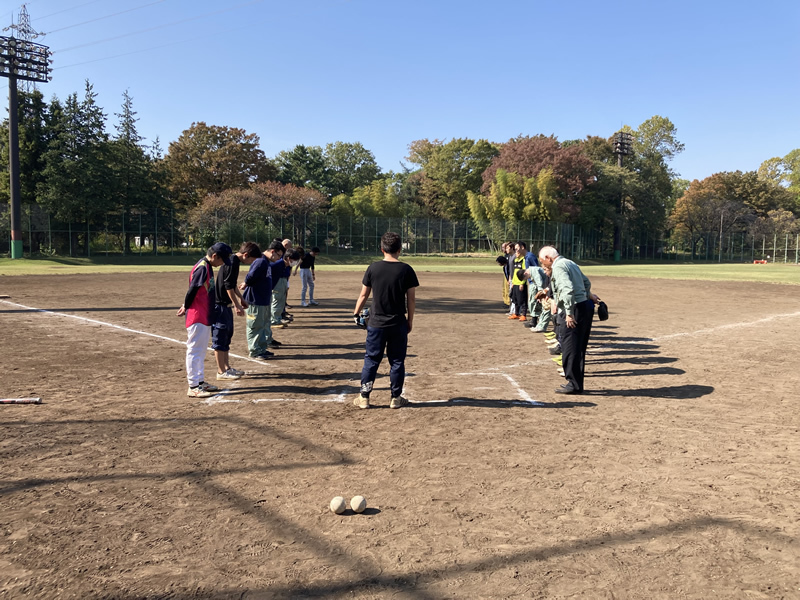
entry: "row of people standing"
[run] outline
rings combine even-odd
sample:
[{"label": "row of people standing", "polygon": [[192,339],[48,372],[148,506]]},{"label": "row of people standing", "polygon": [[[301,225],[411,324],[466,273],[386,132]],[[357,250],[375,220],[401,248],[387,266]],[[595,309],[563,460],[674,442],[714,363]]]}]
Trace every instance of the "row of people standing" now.
[{"label": "row of people standing", "polygon": [[[246,316],[246,335],[250,359],[267,361],[282,344],[273,337],[273,329],[287,327],[294,319],[287,311],[286,300],[293,266],[296,272],[309,269],[311,282],[304,285],[302,305],[306,307],[305,294],[308,288],[313,305],[314,258],[320,251],[315,246],[310,253],[312,258],[303,262],[304,256],[302,249],[293,249],[291,240],[275,239],[263,253],[255,242],[245,242],[236,253],[227,244],[217,243],[209,248],[206,255],[191,269],[189,289],[177,315],[185,316],[188,337],[186,365],[189,386],[188,395],[192,397],[208,397],[219,391],[218,387],[205,381],[204,364],[207,346],[210,338],[217,366],[216,380],[237,380],[246,373],[230,366],[230,345],[234,331],[234,316]],[[250,266],[243,282],[238,284],[241,264]],[[213,267],[220,267],[219,276],[214,278]]]},{"label": "row of people standing", "polygon": [[[503,244],[504,254],[496,260],[504,267],[504,290],[509,289],[508,304],[511,308],[508,319],[521,321],[535,333],[543,333],[550,351],[560,368],[560,373],[567,381],[554,391],[560,394],[583,394],[584,388],[585,358],[589,340],[595,304],[599,304],[600,298],[591,292],[591,282],[582,272],[576,263],[560,255],[554,246],[545,246],[540,249],[538,259],[529,252],[524,242],[508,243]],[[552,322],[554,326],[554,331],[547,330]]]}]

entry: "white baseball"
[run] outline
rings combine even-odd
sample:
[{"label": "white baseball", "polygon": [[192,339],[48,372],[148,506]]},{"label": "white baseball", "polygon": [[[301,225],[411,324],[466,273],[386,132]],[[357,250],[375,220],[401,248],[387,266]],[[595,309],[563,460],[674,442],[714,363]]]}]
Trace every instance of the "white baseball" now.
[{"label": "white baseball", "polygon": [[363,513],[367,506],[366,500],[363,496],[357,495],[352,498],[350,504],[352,510],[357,513]]},{"label": "white baseball", "polygon": [[332,499],[330,503],[330,510],[336,514],[342,514],[346,509],[346,503],[344,497],[338,496]]}]

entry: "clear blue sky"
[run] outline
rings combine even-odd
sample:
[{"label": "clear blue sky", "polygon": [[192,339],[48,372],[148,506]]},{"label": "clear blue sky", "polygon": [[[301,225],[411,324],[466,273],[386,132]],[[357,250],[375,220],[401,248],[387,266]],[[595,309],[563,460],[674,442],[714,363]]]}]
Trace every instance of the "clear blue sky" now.
[{"label": "clear blue sky", "polygon": [[[260,137],[262,150],[271,157],[298,144],[323,146],[334,141],[362,142],[384,170],[398,170],[413,139],[465,137],[503,142],[516,135],[553,134],[561,140],[597,135],[608,137],[625,124],[635,127],[655,114],[671,118],[686,149],[671,165],[685,179],[701,179],[719,171],[754,170],[764,160],[800,146],[800,0],[703,1],[497,0],[493,2],[442,0],[92,0],[32,0],[26,3],[33,28],[48,35],[37,40],[55,51],[53,81],[40,87],[47,98],[82,92],[86,78],[93,84],[112,130],[126,88],[133,98],[140,132],[150,143],[158,135],[164,149],[195,121],[239,127]],[[0,1],[0,26],[16,21],[21,2]]]}]

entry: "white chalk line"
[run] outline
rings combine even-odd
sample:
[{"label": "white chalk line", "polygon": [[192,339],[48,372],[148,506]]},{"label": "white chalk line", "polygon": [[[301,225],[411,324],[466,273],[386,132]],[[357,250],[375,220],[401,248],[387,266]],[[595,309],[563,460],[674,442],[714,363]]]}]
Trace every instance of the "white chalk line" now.
[{"label": "white chalk line", "polygon": [[[338,390],[329,390],[326,396],[319,398],[264,398],[246,401],[254,404],[269,402],[312,402],[335,403],[345,403],[346,393]],[[201,403],[211,406],[218,404],[231,403],[243,403],[241,399],[227,397],[235,389],[235,385],[230,388],[222,391],[214,396],[201,401]]]},{"label": "white chalk line", "polygon": [[[158,339],[186,346],[187,342],[148,332],[134,329],[90,318],[38,308],[28,306],[4,300],[0,300],[3,303],[30,311],[49,315],[69,318],[88,323],[107,327],[126,332]],[[239,359],[265,366],[274,366],[268,363],[248,357],[231,353],[230,356]]]},{"label": "white chalk line", "polygon": [[[731,323],[709,328],[702,329],[689,332],[681,332],[660,336],[644,338],[634,341],[622,341],[605,344],[592,345],[587,350],[587,354],[591,354],[595,351],[619,345],[636,345],[648,342],[656,342],[683,337],[688,337],[700,335],[707,335],[718,331],[759,325],[768,322],[780,319],[800,317],[800,311],[796,312],[773,315],[760,319],[754,321]],[[537,366],[549,364],[552,361],[543,359],[499,367],[493,367],[488,370],[493,371],[504,371],[522,367]]]},{"label": "white chalk line", "polygon": [[[513,377],[506,373],[490,372],[480,372],[478,373],[457,373],[456,376],[486,376],[493,377],[500,376],[505,378],[515,390],[524,404],[526,405],[545,406],[541,402],[535,401],[516,381]],[[409,397],[409,401],[422,404],[429,402],[441,402],[441,400],[414,400]],[[481,389],[486,390],[497,389],[492,387],[473,387],[474,390]],[[406,389],[403,389],[403,396],[406,397]],[[428,374],[429,377],[436,374]],[[453,401],[457,403],[458,399]],[[442,373],[435,373],[439,375]]]}]

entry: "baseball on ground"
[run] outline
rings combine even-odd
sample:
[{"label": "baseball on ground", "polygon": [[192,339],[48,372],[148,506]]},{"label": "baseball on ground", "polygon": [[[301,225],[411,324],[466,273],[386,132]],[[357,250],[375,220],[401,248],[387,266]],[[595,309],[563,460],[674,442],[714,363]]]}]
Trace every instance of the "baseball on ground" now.
[{"label": "baseball on ground", "polygon": [[352,510],[357,513],[363,513],[367,506],[366,500],[363,496],[357,495],[352,498],[350,504]]},{"label": "baseball on ground", "polygon": [[344,497],[338,496],[332,499],[330,503],[330,510],[336,514],[342,514],[346,509],[346,503]]}]

